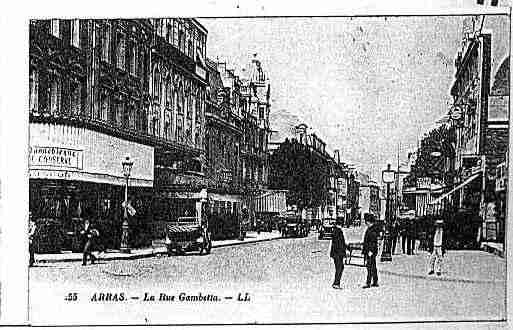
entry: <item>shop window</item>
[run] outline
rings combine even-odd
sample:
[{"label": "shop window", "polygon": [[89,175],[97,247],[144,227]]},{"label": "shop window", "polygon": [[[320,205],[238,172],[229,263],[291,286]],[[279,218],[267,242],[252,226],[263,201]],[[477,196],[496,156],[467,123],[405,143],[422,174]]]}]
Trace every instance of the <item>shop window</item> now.
[{"label": "shop window", "polygon": [[31,70],[29,78],[29,108],[31,112],[33,111],[37,111],[38,107],[38,97],[39,91],[38,87],[39,83],[39,77],[38,70],[31,68]]},{"label": "shop window", "polygon": [[78,19],[74,19],[71,23],[71,43],[74,47],[79,48],[80,48],[80,22]]}]

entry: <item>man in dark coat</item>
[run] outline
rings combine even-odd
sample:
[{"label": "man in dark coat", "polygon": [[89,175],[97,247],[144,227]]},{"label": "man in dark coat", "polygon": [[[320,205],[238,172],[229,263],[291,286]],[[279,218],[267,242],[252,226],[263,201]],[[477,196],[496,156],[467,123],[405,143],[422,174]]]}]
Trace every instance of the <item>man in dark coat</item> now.
[{"label": "man in dark coat", "polygon": [[409,219],[408,223],[407,234],[407,251],[408,255],[413,255],[415,254],[416,236],[416,223],[414,219]]},{"label": "man in dark coat", "polygon": [[89,220],[86,219],[84,223],[84,229],[79,233],[82,235],[83,243],[83,261],[82,265],[85,266],[87,263],[87,258],[90,257],[92,265],[96,261],[96,257],[92,254],[93,244],[94,239],[98,236],[98,231],[95,229],[93,227]]},{"label": "man in dark coat", "polygon": [[366,285],[362,288],[368,288],[372,286],[378,287],[378,276],[377,272],[376,259],[378,252],[378,239],[380,231],[379,225],[375,223],[375,219],[373,215],[369,215],[366,221],[368,227],[365,233],[364,238],[362,252],[366,259],[367,275]]},{"label": "man in dark coat", "polygon": [[335,268],[335,276],[334,281],[332,287],[336,289],[340,289],[340,282],[341,278],[344,268],[344,259],[346,256],[346,245],[344,236],[342,228],[343,224],[343,218],[338,218],[334,227],[332,237],[332,241],[330,255],[334,262]]}]

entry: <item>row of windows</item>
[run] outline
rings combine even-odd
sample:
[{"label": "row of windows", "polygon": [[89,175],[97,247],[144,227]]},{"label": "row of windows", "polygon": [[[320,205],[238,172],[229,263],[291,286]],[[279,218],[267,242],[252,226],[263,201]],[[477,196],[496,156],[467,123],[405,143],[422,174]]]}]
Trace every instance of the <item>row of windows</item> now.
[{"label": "row of windows", "polygon": [[135,76],[144,76],[146,73],[146,59],[147,57],[145,47],[139,45],[137,41],[131,38],[127,38],[125,32],[114,28],[110,23],[107,23],[102,25],[95,25],[96,33],[99,37],[99,41],[101,60],[105,62],[115,64],[118,69],[126,71]]},{"label": "row of windows", "polygon": [[206,53],[206,34],[192,24],[188,19],[174,18],[167,19],[155,19],[154,24],[157,34],[186,55],[202,63]]},{"label": "row of windows", "polygon": [[35,69],[31,69],[29,76],[29,109],[32,112],[54,115],[66,113],[74,115],[80,115],[82,111],[82,104],[83,86],[82,82],[73,79],[65,78],[57,74],[49,74],[45,73],[41,74]]},{"label": "row of windows", "polygon": [[80,35],[81,29],[85,30],[85,26],[78,19],[68,20],[62,20],[55,19],[48,21],[43,21],[42,25],[47,29],[48,29],[50,34],[57,38],[62,39],[68,42],[73,46],[77,48],[82,48],[85,41],[83,39],[81,43]]}]

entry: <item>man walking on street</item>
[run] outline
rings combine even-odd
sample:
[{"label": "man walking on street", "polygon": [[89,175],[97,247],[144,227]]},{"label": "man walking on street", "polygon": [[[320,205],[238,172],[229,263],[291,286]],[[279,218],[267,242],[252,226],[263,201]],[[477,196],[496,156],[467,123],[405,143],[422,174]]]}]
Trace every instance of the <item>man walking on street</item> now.
[{"label": "man walking on street", "polygon": [[82,237],[84,246],[83,249],[83,261],[82,265],[84,266],[87,264],[87,260],[88,256],[89,256],[91,260],[91,264],[92,264],[96,261],[96,257],[92,254],[93,242],[94,238],[96,237],[98,232],[97,230],[92,228],[90,221],[86,219],[84,223],[84,228],[81,232]]},{"label": "man walking on street", "polygon": [[431,255],[429,265],[430,265],[430,269],[428,274],[431,275],[435,273],[439,276],[441,275],[442,259],[445,252],[445,242],[443,232],[443,220],[440,219],[435,221],[435,230],[433,239],[431,243]]},{"label": "man walking on street", "polygon": [[346,245],[344,236],[342,228],[343,224],[343,218],[337,218],[336,223],[333,230],[332,241],[330,255],[334,262],[335,268],[335,276],[334,281],[332,287],[335,289],[341,289],[340,284],[341,277],[344,269],[344,259],[346,256]]},{"label": "man walking on street", "polygon": [[35,262],[35,254],[34,241],[35,235],[37,228],[37,226],[32,217],[32,214],[33,213],[29,212],[29,230],[28,234],[29,242],[29,267],[33,266]]},{"label": "man walking on street", "polygon": [[367,276],[366,285],[362,288],[368,288],[371,286],[378,287],[378,278],[376,262],[376,258],[378,251],[378,238],[380,230],[379,226],[375,222],[374,214],[369,214],[366,220],[366,223],[368,227],[365,233],[364,238],[362,251],[365,259],[366,257]]}]

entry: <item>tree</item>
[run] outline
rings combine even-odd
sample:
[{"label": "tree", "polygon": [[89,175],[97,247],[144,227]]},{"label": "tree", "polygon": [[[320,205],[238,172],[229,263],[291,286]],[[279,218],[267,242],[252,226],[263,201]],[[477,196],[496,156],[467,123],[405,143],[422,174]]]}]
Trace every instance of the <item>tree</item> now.
[{"label": "tree", "polygon": [[286,139],[270,157],[270,171],[269,184],[272,189],[285,189],[289,191],[287,198],[288,204],[295,204],[300,209],[325,205],[328,194],[327,189],[327,185],[329,177],[329,165],[326,157],[293,139],[292,141]]}]

